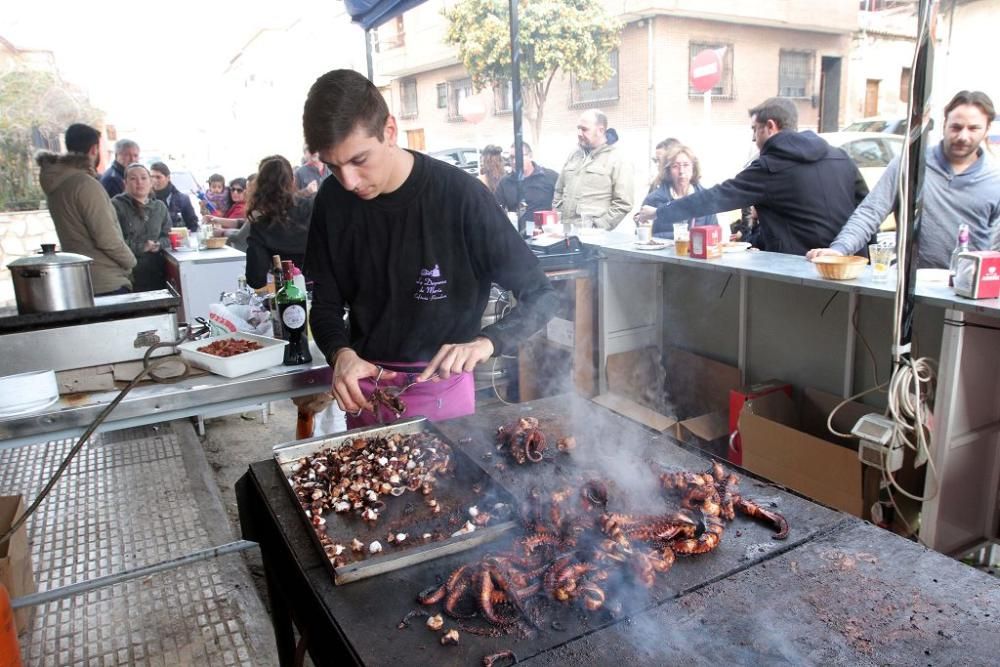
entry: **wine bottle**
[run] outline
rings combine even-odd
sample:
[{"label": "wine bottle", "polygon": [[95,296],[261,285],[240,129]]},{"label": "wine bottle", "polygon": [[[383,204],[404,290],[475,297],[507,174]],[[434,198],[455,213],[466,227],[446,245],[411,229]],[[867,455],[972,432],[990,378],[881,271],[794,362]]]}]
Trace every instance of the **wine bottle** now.
[{"label": "wine bottle", "polygon": [[298,365],[312,361],[306,329],[307,313],[306,294],[295,283],[292,277],[294,273],[294,264],[290,260],[283,263],[283,274],[286,278],[283,285],[277,294],[276,300],[283,331],[282,337],[289,342],[284,351],[284,365]]},{"label": "wine bottle", "polygon": [[273,291],[270,296],[269,307],[271,318],[274,338],[284,338],[277,301],[277,295],[284,283],[284,279],[281,259],[279,255],[272,255],[272,267],[271,271]]}]

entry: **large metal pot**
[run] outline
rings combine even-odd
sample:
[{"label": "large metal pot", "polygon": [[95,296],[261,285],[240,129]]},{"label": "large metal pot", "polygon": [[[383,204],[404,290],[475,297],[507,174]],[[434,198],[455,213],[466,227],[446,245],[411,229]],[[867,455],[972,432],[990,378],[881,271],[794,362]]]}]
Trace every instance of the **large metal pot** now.
[{"label": "large metal pot", "polygon": [[50,312],[92,307],[94,299],[90,270],[91,258],[74,253],[56,252],[54,244],[43,244],[41,254],[22,258],[7,265],[12,275],[17,306],[19,314]]}]

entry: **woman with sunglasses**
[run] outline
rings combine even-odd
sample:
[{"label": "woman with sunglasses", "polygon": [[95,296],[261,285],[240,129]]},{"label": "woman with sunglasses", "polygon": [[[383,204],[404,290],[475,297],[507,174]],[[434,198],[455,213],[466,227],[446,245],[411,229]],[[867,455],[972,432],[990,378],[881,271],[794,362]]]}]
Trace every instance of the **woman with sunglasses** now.
[{"label": "woman with sunglasses", "polygon": [[228,189],[228,205],[224,213],[218,216],[207,215],[203,217],[203,222],[214,226],[216,236],[224,236],[229,237],[236,233],[245,222],[247,197],[246,196],[247,182],[246,178],[234,178],[230,183]]}]

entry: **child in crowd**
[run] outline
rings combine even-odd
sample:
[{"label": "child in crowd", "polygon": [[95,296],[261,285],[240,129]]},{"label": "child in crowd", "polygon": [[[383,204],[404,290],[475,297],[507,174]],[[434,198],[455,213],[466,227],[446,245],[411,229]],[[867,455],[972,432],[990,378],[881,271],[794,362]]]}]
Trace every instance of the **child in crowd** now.
[{"label": "child in crowd", "polygon": [[[201,203],[202,215],[224,215],[231,205],[226,187],[226,183],[225,178],[220,174],[216,173],[211,175],[208,181],[209,190],[205,193],[205,198]],[[215,210],[211,212],[207,210],[206,202],[211,203]]]}]

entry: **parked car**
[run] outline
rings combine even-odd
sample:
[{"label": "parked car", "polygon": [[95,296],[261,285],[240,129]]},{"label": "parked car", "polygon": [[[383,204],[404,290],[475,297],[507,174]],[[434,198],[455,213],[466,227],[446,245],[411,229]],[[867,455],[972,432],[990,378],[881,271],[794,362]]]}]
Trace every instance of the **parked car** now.
[{"label": "parked car", "polygon": [[[891,160],[902,152],[904,145],[904,137],[894,134],[859,131],[853,132],[844,131],[836,133],[823,133],[819,135],[832,145],[844,149],[857,165],[869,189],[873,188],[880,178]],[[881,226],[882,231],[895,230],[895,218],[891,214]]]},{"label": "parked car", "polygon": [[477,176],[479,172],[479,149],[471,147],[459,147],[433,151],[429,151],[427,154],[435,158],[461,168],[471,174]]},{"label": "parked car", "polygon": [[841,132],[874,132],[901,135],[905,134],[907,118],[903,117],[893,117],[873,116],[856,121],[843,128]]}]

